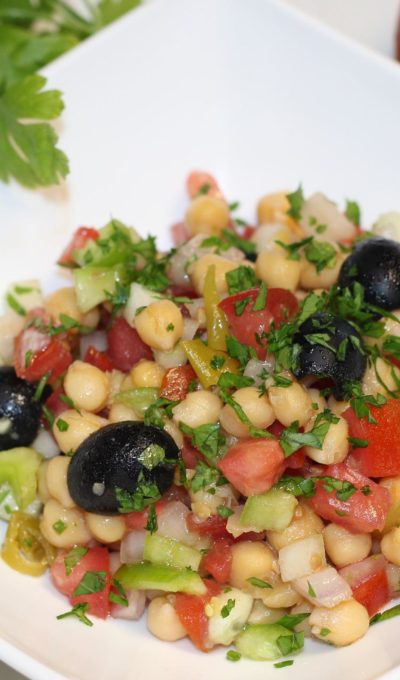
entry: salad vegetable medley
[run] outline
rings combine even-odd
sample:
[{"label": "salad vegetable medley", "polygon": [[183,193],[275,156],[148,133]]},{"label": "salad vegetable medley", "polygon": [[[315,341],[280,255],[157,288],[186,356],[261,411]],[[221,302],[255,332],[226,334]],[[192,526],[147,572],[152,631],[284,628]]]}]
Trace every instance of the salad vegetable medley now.
[{"label": "salad vegetable medley", "polygon": [[95,617],[135,620],[146,614],[148,630],[159,639],[172,642],[188,636],[203,653],[221,645],[228,647],[227,659],[276,660],[276,667],[289,666],[309,636],[340,647],[366,635],[369,625],[400,613],[400,604],[379,612],[400,590],[400,214],[382,215],[369,233],[361,230],[359,205],[349,200],[344,213],[319,192],[306,199],[301,190],[264,195],[258,203],[256,228],[239,218],[240,204],[228,202],[212,175],[194,171],[187,179],[189,204],[183,221],[171,228],[176,247],[165,253],[158,252],[154,237],[140,238],[136,231],[114,219],[102,229],[79,227],[57,263],[71,272],[71,283],[44,298],[37,280],[12,283],[6,295],[9,310],[0,320],[0,514],[9,524],[1,556],[10,567],[35,577],[49,569],[53,584],[71,603],[57,618],[73,617],[91,627]]}]

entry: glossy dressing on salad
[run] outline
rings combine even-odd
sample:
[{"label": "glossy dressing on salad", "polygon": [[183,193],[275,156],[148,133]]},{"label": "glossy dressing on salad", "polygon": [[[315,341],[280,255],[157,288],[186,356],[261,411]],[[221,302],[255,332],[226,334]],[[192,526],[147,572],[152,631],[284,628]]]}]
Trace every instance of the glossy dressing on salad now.
[{"label": "glossy dressing on salad", "polygon": [[240,204],[228,202],[212,175],[196,171],[187,178],[189,202],[183,221],[171,227],[175,247],[166,253],[158,253],[154,237],[140,238],[136,231],[114,219],[102,229],[79,227],[57,263],[71,272],[71,283],[44,298],[38,280],[12,283],[6,296],[9,310],[0,321],[0,515],[9,525],[1,554],[7,565],[23,573],[39,576],[49,569],[53,585],[68,598],[71,607],[56,618],[72,617],[91,627],[96,617],[136,620],[145,615],[150,633],[171,643],[188,636],[203,653],[225,645],[230,662],[245,657],[290,666],[308,636],[339,647],[365,636],[370,624],[397,615],[398,606],[379,611],[398,594],[400,577],[400,217],[394,212],[381,217],[370,232],[362,231],[359,205],[349,200],[343,213],[321,193],[305,198],[302,190],[264,195],[257,205],[257,227],[239,218]]}]

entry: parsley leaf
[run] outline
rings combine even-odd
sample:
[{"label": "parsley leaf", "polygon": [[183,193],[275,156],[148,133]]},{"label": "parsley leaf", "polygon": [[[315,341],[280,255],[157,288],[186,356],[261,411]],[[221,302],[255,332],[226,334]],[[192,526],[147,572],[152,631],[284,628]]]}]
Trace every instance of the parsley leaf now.
[{"label": "parsley leaf", "polygon": [[346,207],[345,214],[347,218],[357,226],[359,226],[361,221],[361,213],[360,208],[357,202],[349,200],[346,200]]},{"label": "parsley leaf", "polygon": [[221,609],[220,614],[222,618],[227,618],[235,606],[236,603],[234,599],[229,598],[227,602]]},{"label": "parsley leaf", "polygon": [[214,463],[218,460],[220,447],[225,443],[225,438],[221,436],[219,423],[215,424],[205,424],[193,429],[181,421],[179,427],[183,434],[191,437],[192,443],[205,457],[209,462]]},{"label": "parsley leaf", "polygon": [[88,549],[82,546],[77,546],[72,548],[64,558],[65,571],[67,576],[71,574],[74,568],[81,560],[85,556],[88,551]]},{"label": "parsley leaf", "polygon": [[300,613],[295,615],[291,614],[287,614],[278,619],[275,623],[291,630],[295,628],[295,626],[301,623],[311,615],[310,613]]},{"label": "parsley leaf", "polygon": [[253,268],[249,266],[241,265],[239,267],[226,273],[225,277],[228,285],[229,294],[232,295],[257,287],[257,278]]},{"label": "parsley leaf", "polygon": [[283,656],[284,655],[288,655],[303,649],[304,645],[304,632],[294,632],[289,635],[282,635],[277,638],[276,642]]},{"label": "parsley leaf", "polygon": [[146,480],[142,470],[138,476],[136,489],[134,493],[116,486],[115,493],[119,506],[118,511],[123,514],[135,511],[142,511],[154,501],[159,499],[161,495],[157,486],[154,482]]},{"label": "parsley leaf", "polygon": [[154,504],[151,504],[149,507],[148,518],[145,529],[151,533],[149,534],[152,534],[156,532],[158,528],[157,516]]},{"label": "parsley leaf", "polygon": [[195,470],[195,474],[191,480],[190,486],[193,492],[199,491],[201,489],[205,489],[215,484],[219,486],[226,483],[225,479],[219,472],[216,468],[212,468],[202,461],[199,461],[196,466]]},{"label": "parsley leaf", "polygon": [[90,594],[101,592],[105,588],[107,579],[107,575],[106,571],[87,571],[82,578],[78,585],[73,592],[74,596]]},{"label": "parsley leaf", "polygon": [[268,290],[266,283],[262,280],[258,294],[251,311],[255,312],[264,310],[267,304],[267,300]]},{"label": "parsley leaf", "polygon": [[273,587],[271,584],[257,577],[251,577],[246,580],[250,583],[250,584],[256,587],[272,589]]},{"label": "parsley leaf", "polygon": [[244,369],[248,362],[252,358],[256,358],[257,356],[254,348],[247,346],[240,342],[233,336],[226,336],[226,343],[227,351],[230,357],[239,360],[240,368]]},{"label": "parsley leaf", "polygon": [[301,211],[303,206],[304,200],[304,196],[301,183],[296,191],[286,195],[290,205],[290,208],[287,212],[288,215],[297,221],[301,219]]},{"label": "parsley leaf", "polygon": [[126,593],[122,585],[118,579],[113,578],[113,586],[117,589],[117,593],[111,590],[108,597],[109,601],[121,605],[127,607],[129,603]]},{"label": "parsley leaf", "polygon": [[57,620],[61,620],[73,616],[79,620],[86,625],[91,626],[94,624],[85,614],[89,606],[86,602],[75,605],[70,611],[64,613],[57,616]]},{"label": "parsley leaf", "polygon": [[318,241],[313,239],[305,246],[304,253],[306,258],[310,263],[314,264],[317,272],[321,272],[324,268],[332,268],[335,266],[337,257],[337,252],[334,246],[328,242]]},{"label": "parsley leaf", "polygon": [[370,620],[370,626],[378,622],[384,621],[400,615],[400,604],[393,607],[383,612],[379,612],[373,616]]}]

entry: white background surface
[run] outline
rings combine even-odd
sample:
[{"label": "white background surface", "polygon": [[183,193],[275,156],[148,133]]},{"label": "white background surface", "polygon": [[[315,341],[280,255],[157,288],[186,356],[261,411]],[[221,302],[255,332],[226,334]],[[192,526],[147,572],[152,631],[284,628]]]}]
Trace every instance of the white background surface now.
[{"label": "white background surface", "polygon": [[[394,26],[399,4],[398,0],[285,0],[290,4],[294,5],[309,12],[345,33],[371,47],[378,50],[387,55],[393,54],[393,42]],[[0,680],[19,680],[23,677],[0,663]],[[26,612],[27,616],[35,616],[35,612]]]}]

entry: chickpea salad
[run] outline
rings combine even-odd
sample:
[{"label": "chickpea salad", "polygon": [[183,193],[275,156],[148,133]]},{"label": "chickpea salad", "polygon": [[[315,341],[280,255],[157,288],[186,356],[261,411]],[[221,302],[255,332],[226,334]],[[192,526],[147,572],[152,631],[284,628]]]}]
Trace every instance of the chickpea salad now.
[{"label": "chickpea salad", "polygon": [[149,632],[169,643],[187,637],[203,653],[224,645],[229,662],[244,658],[271,661],[279,668],[292,665],[307,636],[338,647],[351,644],[366,634],[370,625],[400,614],[400,605],[386,606],[400,593],[400,213],[382,215],[370,231],[362,230],[359,204],[348,200],[343,211],[319,192],[306,199],[302,189],[264,195],[257,204],[257,227],[240,218],[240,204],[228,202],[213,176],[195,171],[187,178],[188,207],[182,222],[172,225],[173,249],[159,253],[154,237],[141,238],[135,230],[114,219],[102,229],[80,227],[57,262],[72,275],[70,284],[44,297],[38,280],[13,282],[6,294],[8,310],[0,319],[0,517],[9,524],[0,555],[13,570],[35,577],[49,571],[52,582],[70,604],[56,619],[71,617],[90,627],[97,617],[136,620],[145,615]]}]

